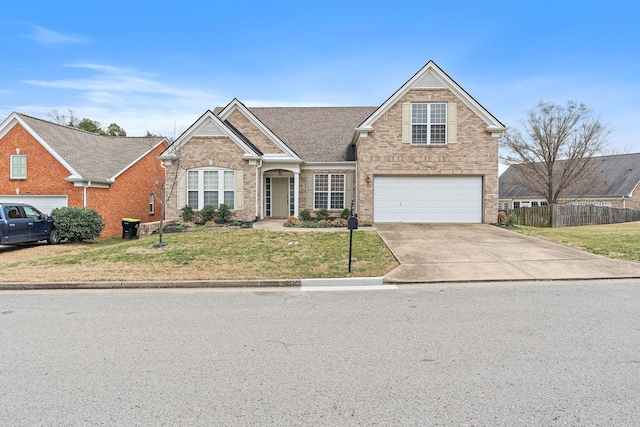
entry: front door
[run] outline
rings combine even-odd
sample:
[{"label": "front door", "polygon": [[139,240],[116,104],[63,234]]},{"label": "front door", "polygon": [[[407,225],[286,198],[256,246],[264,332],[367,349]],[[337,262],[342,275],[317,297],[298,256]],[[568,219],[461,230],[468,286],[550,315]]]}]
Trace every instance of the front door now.
[{"label": "front door", "polygon": [[272,178],[272,217],[285,218],[289,216],[289,178]]}]

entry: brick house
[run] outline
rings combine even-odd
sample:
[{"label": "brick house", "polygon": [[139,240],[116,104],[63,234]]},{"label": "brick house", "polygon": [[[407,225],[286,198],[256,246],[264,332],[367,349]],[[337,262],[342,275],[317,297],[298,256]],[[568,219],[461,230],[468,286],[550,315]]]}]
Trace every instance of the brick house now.
[{"label": "brick house", "polygon": [[102,236],[116,235],[122,232],[121,221],[122,217],[133,217],[145,222],[159,220],[161,201],[153,193],[164,173],[157,156],[163,152],[167,145],[166,140],[160,137],[117,137],[103,136],[64,126],[14,112],[0,124],[0,202],[18,202],[31,204],[46,213],[57,207],[72,206],[93,208],[100,214],[106,223]]},{"label": "brick house", "polygon": [[[597,156],[590,159],[593,165],[593,175],[589,175],[583,182],[568,188],[559,202],[563,204],[568,203],[582,205],[592,205],[615,208],[640,210],[640,191],[637,191],[640,184],[640,153],[603,156]],[[505,210],[522,207],[535,207],[548,204],[546,200],[538,194],[536,194],[522,184],[522,177],[517,167],[511,166],[499,177],[499,210]],[[561,167],[561,162],[557,165]]]},{"label": "brick house", "polygon": [[198,211],[204,206],[225,203],[232,208],[235,218],[243,220],[297,216],[302,209],[316,210],[324,208],[336,213],[350,207],[352,200],[360,220],[380,222],[493,222],[498,200],[498,138],[506,128],[434,63],[430,61],[381,105],[372,107],[297,107],[249,108],[235,98],[225,107],[207,111],[176,140],[161,156],[168,168],[167,184],[176,182],[177,188],[167,205],[167,219],[179,218],[181,207],[188,205]]}]

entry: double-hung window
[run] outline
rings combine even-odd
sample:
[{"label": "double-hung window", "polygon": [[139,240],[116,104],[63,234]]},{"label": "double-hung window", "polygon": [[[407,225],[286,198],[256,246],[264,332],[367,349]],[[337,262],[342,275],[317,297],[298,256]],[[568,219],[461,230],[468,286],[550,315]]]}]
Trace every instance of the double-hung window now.
[{"label": "double-hung window", "polygon": [[219,209],[219,205],[223,203],[229,206],[233,211],[235,203],[235,171],[215,169],[194,169],[187,171],[187,205],[193,209],[199,211],[205,206],[212,206]]},{"label": "double-hung window", "polygon": [[446,144],[447,140],[447,103],[412,103],[411,106],[411,144]]},{"label": "double-hung window", "polygon": [[314,209],[323,209],[339,210],[344,209],[345,197],[345,174],[316,174],[314,177]]},{"label": "double-hung window", "polygon": [[153,193],[152,192],[149,196],[149,212],[150,214],[154,214],[155,212],[155,197]]},{"label": "double-hung window", "polygon": [[11,155],[10,158],[11,162],[11,166],[10,179],[26,179],[27,175],[26,160],[26,155]]}]

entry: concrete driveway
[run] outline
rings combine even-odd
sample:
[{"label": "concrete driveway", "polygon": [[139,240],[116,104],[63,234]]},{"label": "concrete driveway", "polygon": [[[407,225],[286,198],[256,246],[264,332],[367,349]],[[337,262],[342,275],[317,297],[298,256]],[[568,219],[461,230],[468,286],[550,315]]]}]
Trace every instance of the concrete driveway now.
[{"label": "concrete driveway", "polygon": [[415,283],[438,282],[586,279],[623,278],[640,278],[640,263],[614,260],[523,235],[487,224],[432,224],[376,223],[375,227],[381,237],[399,261],[401,265],[386,275],[384,281],[390,283]]}]

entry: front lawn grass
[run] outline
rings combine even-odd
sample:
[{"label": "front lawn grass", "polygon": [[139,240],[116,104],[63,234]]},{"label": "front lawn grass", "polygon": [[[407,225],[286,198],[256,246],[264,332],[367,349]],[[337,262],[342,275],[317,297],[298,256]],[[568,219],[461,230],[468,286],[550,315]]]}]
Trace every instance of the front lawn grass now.
[{"label": "front lawn grass", "polygon": [[165,234],[163,240],[168,244],[160,248],[152,247],[158,240],[157,235],[135,240],[123,240],[119,238],[102,239],[91,243],[67,243],[53,249],[65,249],[41,253],[34,259],[2,265],[3,277],[0,281],[36,281],[167,280],[280,279],[345,277],[381,277],[399,264],[376,233],[371,231],[358,231],[353,233],[353,252],[352,273],[348,274],[349,232],[314,233],[274,232],[252,229],[213,229],[205,228],[190,232]]},{"label": "front lawn grass", "polygon": [[574,227],[546,228],[539,228],[518,226],[513,230],[523,234],[540,238],[593,253],[616,259],[636,261],[640,261],[640,222],[633,222],[629,223]]}]

